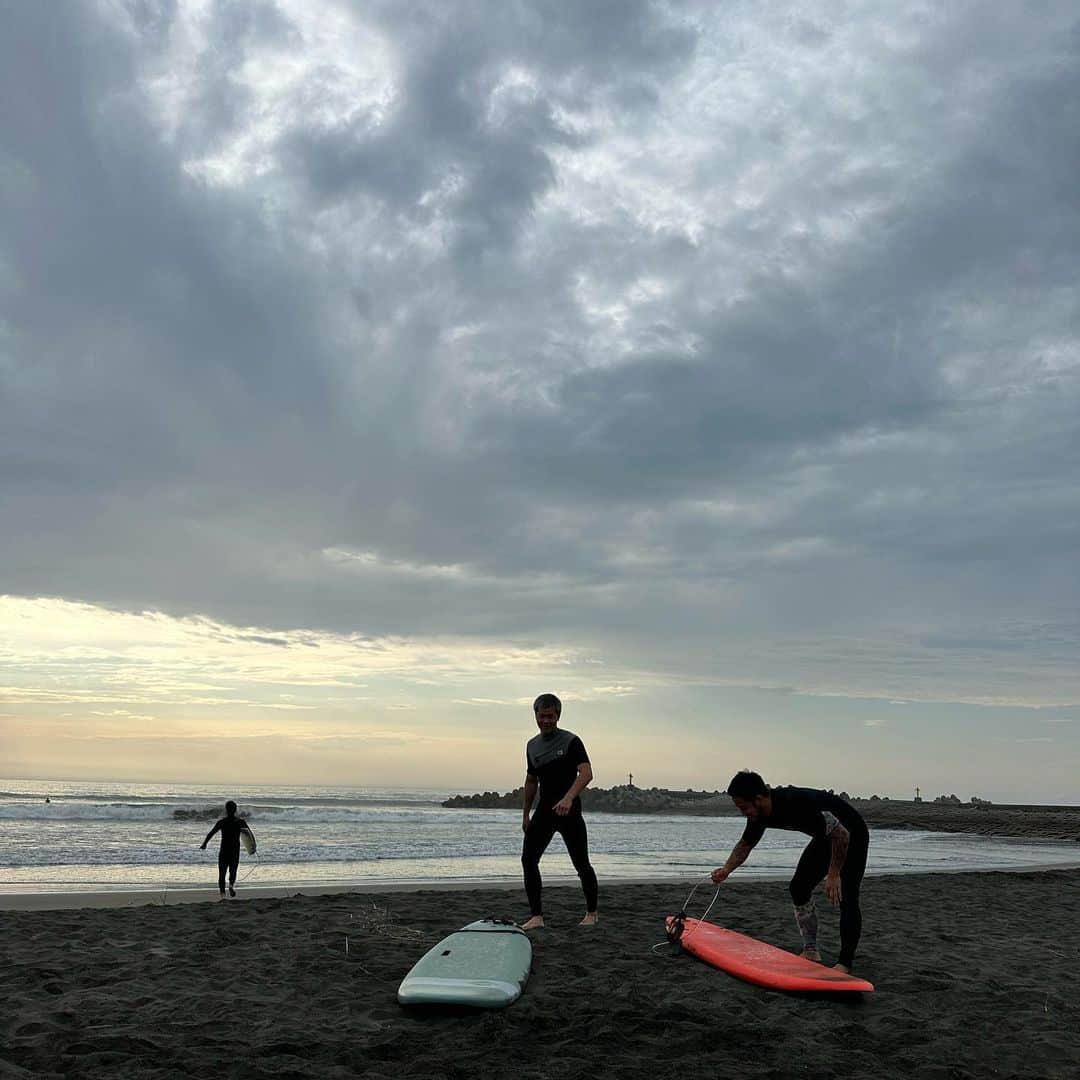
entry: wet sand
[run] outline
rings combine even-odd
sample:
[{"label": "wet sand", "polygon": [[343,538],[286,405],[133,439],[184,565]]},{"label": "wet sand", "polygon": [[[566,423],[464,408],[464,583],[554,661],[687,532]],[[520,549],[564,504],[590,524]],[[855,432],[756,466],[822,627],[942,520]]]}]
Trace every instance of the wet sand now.
[{"label": "wet sand", "polygon": [[[371,892],[129,907],[0,912],[0,1078],[17,1077],[494,1077],[533,1078],[738,1076],[752,1078],[1075,1078],[1080,1058],[1080,1004],[1074,991],[1080,948],[1080,870],[870,877],[864,882],[864,931],[857,972],[877,985],[876,993],[845,1001],[784,994],[744,984],[662,944],[664,917],[680,909],[687,884],[623,884],[602,889],[600,927],[579,929],[582,901],[576,886],[547,888],[548,928],[534,935],[534,970],[521,1001],[501,1012],[405,1010],[396,1004],[396,986],[415,960],[446,933],[487,914],[523,920],[527,913],[520,890],[483,888],[412,892]],[[788,949],[798,940],[784,883],[732,880],[724,886],[710,918]],[[836,916],[820,899],[825,959],[836,957]],[[697,914],[713,894],[702,887],[689,913]]]}]

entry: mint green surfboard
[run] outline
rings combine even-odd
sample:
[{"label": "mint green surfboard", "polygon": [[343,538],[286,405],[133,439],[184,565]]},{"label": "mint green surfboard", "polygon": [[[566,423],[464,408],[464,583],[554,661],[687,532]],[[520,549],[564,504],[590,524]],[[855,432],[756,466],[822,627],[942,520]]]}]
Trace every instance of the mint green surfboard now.
[{"label": "mint green surfboard", "polygon": [[402,981],[398,990],[398,1002],[403,1005],[448,1004],[490,1008],[506,1007],[517,1000],[523,990],[531,969],[532,949],[528,935],[513,923],[490,919],[484,919],[470,924],[445,938],[418,961]]}]

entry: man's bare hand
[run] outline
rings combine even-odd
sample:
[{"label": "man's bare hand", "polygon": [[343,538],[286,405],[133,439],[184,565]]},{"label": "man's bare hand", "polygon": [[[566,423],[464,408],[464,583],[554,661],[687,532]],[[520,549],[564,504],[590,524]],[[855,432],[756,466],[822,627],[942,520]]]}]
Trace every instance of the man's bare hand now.
[{"label": "man's bare hand", "polygon": [[713,870],[710,876],[713,883],[719,885],[728,877],[730,872],[722,867]]},{"label": "man's bare hand", "polygon": [[573,800],[568,797],[563,797],[554,807],[554,812],[559,816],[565,816],[569,814],[573,805]]}]

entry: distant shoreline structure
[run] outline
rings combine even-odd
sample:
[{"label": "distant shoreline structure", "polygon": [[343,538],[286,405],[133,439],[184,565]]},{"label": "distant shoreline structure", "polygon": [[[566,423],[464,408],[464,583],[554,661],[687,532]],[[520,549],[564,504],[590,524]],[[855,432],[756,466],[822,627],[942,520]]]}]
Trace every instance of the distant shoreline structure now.
[{"label": "distant shoreline structure", "polygon": [[[717,806],[716,814],[737,812],[722,791],[691,790],[681,791],[656,788],[646,789],[629,785],[618,785],[608,789],[588,787],[581,793],[582,805],[591,811],[648,814],[683,811],[688,808],[723,803],[727,809]],[[453,796],[443,801],[442,806],[450,808],[502,808],[521,809],[524,796],[524,787],[505,793],[491,792]]]},{"label": "distant shoreline structure", "polygon": [[[934,800],[901,800],[874,796],[870,798],[849,797],[870,827],[894,829],[1080,842],[1080,807],[995,804],[976,798],[966,803],[953,796],[942,796]],[[736,817],[739,813],[725,793],[718,791],[679,790],[619,785],[608,789],[588,787],[582,794],[583,807],[592,813],[655,814],[713,817]],[[519,788],[506,793],[490,792],[454,796],[443,801],[442,806],[452,809],[521,809],[525,789]]]}]

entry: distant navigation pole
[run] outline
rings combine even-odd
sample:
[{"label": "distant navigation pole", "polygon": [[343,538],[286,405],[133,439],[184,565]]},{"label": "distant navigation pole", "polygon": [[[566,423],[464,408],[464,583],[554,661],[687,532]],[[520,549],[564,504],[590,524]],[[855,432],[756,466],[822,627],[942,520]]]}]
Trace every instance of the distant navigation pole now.
[{"label": "distant navigation pole", "polygon": [[915,787],[915,795],[914,802],[921,803],[922,801],[919,787]]},{"label": "distant navigation pole", "polygon": [[633,776],[632,772],[628,774],[628,786],[632,788],[633,786]]}]

